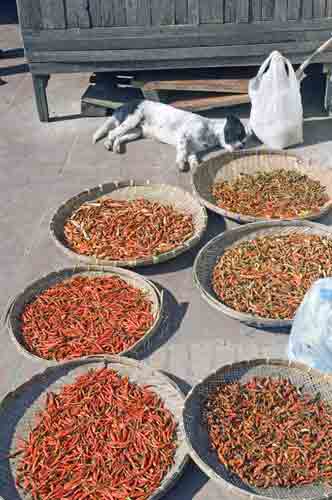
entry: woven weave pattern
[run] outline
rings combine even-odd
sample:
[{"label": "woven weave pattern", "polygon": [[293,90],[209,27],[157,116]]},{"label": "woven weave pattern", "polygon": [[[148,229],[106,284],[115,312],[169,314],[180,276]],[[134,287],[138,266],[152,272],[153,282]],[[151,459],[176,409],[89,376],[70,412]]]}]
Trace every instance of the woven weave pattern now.
[{"label": "woven weave pattern", "polygon": [[[85,264],[105,267],[110,266],[131,267],[144,266],[164,262],[177,256],[195,246],[201,239],[205,231],[207,224],[207,216],[205,208],[200,204],[198,200],[189,193],[177,187],[166,185],[154,185],[149,182],[130,181],[126,182],[115,182],[101,185],[92,189],[82,192],[64,203],[58,210],[52,219],[50,226],[51,233],[57,245],[69,256]],[[194,227],[194,234],[179,247],[171,251],[147,258],[132,260],[127,260],[115,261],[97,258],[78,254],[71,250],[65,237],[64,232],[64,226],[66,222],[71,216],[81,205],[85,203],[102,199],[105,197],[110,197],[116,200],[125,200],[129,201],[139,198],[143,198],[150,201],[155,201],[164,205],[168,205],[182,213],[192,216]]]},{"label": "woven weave pattern", "polygon": [[59,283],[77,276],[100,277],[115,276],[124,280],[130,285],[143,291],[146,295],[147,299],[151,301],[152,305],[152,313],[154,317],[154,322],[144,336],[139,340],[129,349],[119,354],[124,355],[133,354],[144,347],[144,345],[150,341],[152,336],[157,332],[161,320],[162,306],[162,296],[156,287],[149,281],[135,273],[122,269],[95,270],[82,268],[77,268],[73,269],[66,269],[52,273],[40,279],[29,286],[21,293],[15,299],[8,313],[7,325],[12,339],[19,350],[28,357],[39,359],[38,357],[29,351],[25,344],[22,334],[22,324],[21,317],[25,307],[41,294],[44,291]]},{"label": "woven weave pattern", "polygon": [[247,324],[261,328],[265,327],[272,328],[284,328],[292,326],[292,320],[286,320],[266,319],[250,314],[239,312],[225,305],[217,296],[212,287],[212,278],[213,270],[219,259],[224,253],[228,249],[237,245],[244,241],[255,239],[259,237],[284,235],[296,232],[306,234],[315,234],[332,238],[332,232],[329,227],[308,221],[278,221],[274,222],[260,222],[245,225],[219,235],[205,245],[198,254],[194,264],[193,275],[194,273],[194,280],[204,300],[215,308],[228,316]]},{"label": "woven weave pattern", "polygon": [[[265,218],[254,217],[228,211],[217,206],[216,201],[212,193],[213,186],[216,182],[233,180],[243,173],[253,175],[258,172],[270,172],[281,168],[286,169],[295,170],[308,176],[312,179],[318,181],[324,186],[330,199],[332,199],[332,174],[331,170],[322,167],[315,163],[300,158],[286,152],[258,150],[256,151],[240,151],[232,153],[223,153],[198,166],[194,171],[192,175],[192,180],[193,190],[204,205],[211,210],[225,217],[240,223],[246,223],[270,220]],[[321,208],[319,213],[310,216],[298,217],[298,219],[318,220],[330,210],[331,206],[330,201]]]},{"label": "woven weave pattern", "polygon": [[286,488],[275,487],[266,489],[251,487],[243,483],[239,477],[231,473],[219,462],[216,454],[210,445],[206,426],[202,420],[202,410],[206,402],[208,395],[221,385],[236,382],[245,383],[255,377],[286,378],[303,392],[316,396],[319,392],[322,399],[332,404],[332,378],[324,376],[317,372],[303,365],[277,360],[253,360],[245,362],[237,363],[223,367],[195,386],[186,398],[183,414],[184,426],[191,456],[200,468],[223,488],[228,488],[235,498],[243,497],[260,498],[299,500],[307,499],[314,500],[326,498],[332,495],[332,485],[314,484],[300,487]]},{"label": "woven weave pattern", "polygon": [[[150,500],[158,500],[170,489],[180,476],[187,461],[187,449],[182,421],[183,396],[179,389],[168,377],[144,364],[126,358],[115,356],[102,356],[76,360],[51,367],[37,375],[11,393],[7,395],[0,405],[0,445],[1,455],[7,456],[15,451],[18,438],[27,436],[37,413],[44,407],[46,391],[58,392],[64,384],[70,384],[80,375],[92,369],[99,369],[105,367],[113,369],[123,376],[128,376],[131,382],[141,385],[147,385],[164,400],[165,405],[172,413],[178,425],[177,434],[177,440],[178,444],[175,456],[174,464],[162,482],[160,486],[151,497]],[[15,486],[15,472],[19,457],[11,460],[0,460],[0,498],[15,500],[30,500],[31,497]]]}]

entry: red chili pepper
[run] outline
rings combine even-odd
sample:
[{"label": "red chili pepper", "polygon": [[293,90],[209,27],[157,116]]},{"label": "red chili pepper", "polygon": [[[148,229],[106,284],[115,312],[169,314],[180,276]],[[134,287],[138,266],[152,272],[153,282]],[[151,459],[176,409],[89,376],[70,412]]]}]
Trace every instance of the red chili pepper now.
[{"label": "red chili pepper", "polygon": [[89,278],[85,276],[79,276],[61,283],[45,291],[33,302],[26,307],[22,315],[22,332],[25,344],[31,352],[45,359],[58,360],[63,360],[101,353],[118,354],[128,349],[144,336],[153,323],[152,303],[147,299],[142,291],[133,287],[123,280],[115,276]]}]

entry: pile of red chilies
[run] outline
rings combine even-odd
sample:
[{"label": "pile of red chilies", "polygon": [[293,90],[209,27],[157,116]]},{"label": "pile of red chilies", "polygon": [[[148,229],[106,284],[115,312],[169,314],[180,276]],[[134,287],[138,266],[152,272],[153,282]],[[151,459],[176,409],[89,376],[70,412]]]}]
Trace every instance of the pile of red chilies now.
[{"label": "pile of red chilies", "polygon": [[33,353],[43,358],[57,361],[66,360],[88,355],[107,353],[112,354],[118,354],[128,349],[144,336],[147,331],[153,324],[152,303],[147,299],[142,291],[131,286],[125,281],[115,276],[96,277],[78,276],[72,279],[62,282],[44,292],[33,302],[28,305],[22,314],[22,333],[26,347]]},{"label": "pile of red chilies", "polygon": [[31,431],[26,441],[21,441],[15,455],[20,454],[17,469],[17,484],[32,496],[33,500],[130,500],[147,500],[159,486],[172,465],[176,449],[176,423],[171,413],[157,395],[149,389],[129,382],[128,378],[123,378],[111,369],[104,368],[100,370],[93,370],[77,378],[74,383],[64,386],[59,394],[48,393],[45,408],[38,417],[35,428]]},{"label": "pile of red chilies", "polygon": [[194,231],[192,216],[177,211],[171,207],[162,205],[157,202],[140,199],[129,201],[116,200],[109,198],[102,200],[85,204],[75,211],[69,220],[65,223],[64,231],[67,241],[71,248],[76,253],[108,260],[126,260],[152,257],[172,250],[180,246],[193,235]]},{"label": "pile of red chilies", "polygon": [[219,461],[232,472],[236,474],[247,484],[260,488],[301,486],[319,482],[332,483],[332,410],[329,404],[317,397],[303,393],[287,379],[275,379],[267,378],[255,378],[244,384],[236,383],[222,385],[209,395],[204,411],[210,441],[218,456]]}]

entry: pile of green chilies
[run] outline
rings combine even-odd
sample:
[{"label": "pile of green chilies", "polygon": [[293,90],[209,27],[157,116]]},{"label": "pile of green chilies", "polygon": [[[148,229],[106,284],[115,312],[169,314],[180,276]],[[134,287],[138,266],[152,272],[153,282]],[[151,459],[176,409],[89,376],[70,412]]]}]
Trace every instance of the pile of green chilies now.
[{"label": "pile of green chilies", "polygon": [[302,393],[288,379],[274,379],[268,378],[255,378],[244,384],[236,383],[221,385],[210,394],[205,405],[203,417],[206,423],[211,444],[218,455],[218,459],[225,467],[238,476],[248,485],[261,488],[276,487],[291,487],[311,484],[317,482],[332,482],[332,408],[317,397]]},{"label": "pile of green chilies", "polygon": [[105,368],[97,370],[93,370],[76,378],[75,382],[63,386],[59,393],[48,393],[45,406],[37,418],[34,426],[26,440],[20,442],[15,456],[19,454],[16,480],[18,485],[35,500],[148,500],[159,486],[172,465],[177,445],[176,421],[159,396],[147,387],[131,383],[127,377],[121,377],[115,370]]},{"label": "pile of green chilies", "polygon": [[309,235],[302,232],[296,232],[285,235],[260,237],[256,239],[243,242],[226,250],[217,263],[213,271],[212,282],[213,288],[216,294],[224,304],[237,311],[251,314],[264,318],[279,319],[284,320],[293,318],[306,293],[316,280],[327,277],[332,275],[332,239],[316,235]]},{"label": "pile of green chilies", "polygon": [[279,219],[302,217],[318,213],[325,204],[329,201],[329,197],[324,186],[318,181],[314,180],[298,171],[283,168],[267,172],[262,171],[252,175],[243,173],[231,181],[223,181],[215,183],[212,190],[214,196],[219,207],[232,212],[248,216]]}]

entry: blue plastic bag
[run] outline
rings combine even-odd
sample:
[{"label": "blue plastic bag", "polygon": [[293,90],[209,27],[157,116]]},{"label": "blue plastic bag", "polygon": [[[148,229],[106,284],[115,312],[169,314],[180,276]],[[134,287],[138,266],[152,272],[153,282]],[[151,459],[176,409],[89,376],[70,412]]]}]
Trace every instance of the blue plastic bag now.
[{"label": "blue plastic bag", "polygon": [[288,350],[288,360],[301,362],[311,367],[327,373],[332,373],[332,278],[325,278],[317,281],[306,294],[296,314],[290,336]]}]

